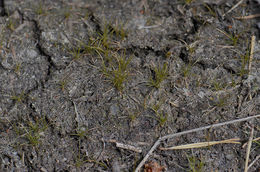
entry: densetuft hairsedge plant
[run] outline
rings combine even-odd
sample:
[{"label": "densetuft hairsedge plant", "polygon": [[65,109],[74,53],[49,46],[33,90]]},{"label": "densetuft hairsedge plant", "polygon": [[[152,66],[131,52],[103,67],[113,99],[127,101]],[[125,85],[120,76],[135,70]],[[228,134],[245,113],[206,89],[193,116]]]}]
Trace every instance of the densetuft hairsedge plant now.
[{"label": "densetuft hairsedge plant", "polygon": [[164,102],[164,100],[161,100],[157,103],[152,105],[151,108],[154,112],[156,115],[155,119],[160,123],[158,124],[162,127],[164,126],[168,119],[168,114],[162,111],[164,110],[161,110],[161,107]]},{"label": "densetuft hairsedge plant", "polygon": [[26,96],[24,92],[22,91],[19,95],[15,95],[11,96],[11,99],[19,103],[20,103],[24,100]]},{"label": "densetuft hairsedge plant", "polygon": [[[45,118],[46,117],[44,117],[34,122],[29,121],[25,126],[21,124],[17,124],[19,125],[18,127],[14,126],[17,135],[22,135],[22,137],[26,139],[28,144],[34,147],[36,147],[41,143],[41,139],[44,135],[44,131],[48,128],[48,124]],[[25,143],[21,143],[20,145],[24,144]]]},{"label": "densetuft hairsedge plant", "polygon": [[159,88],[162,82],[167,78],[168,74],[168,63],[164,63],[164,64],[161,68],[160,64],[158,67],[155,67],[153,68],[154,76],[151,76],[149,79],[148,85],[149,85],[153,87]]},{"label": "densetuft hairsedge plant", "polygon": [[121,55],[117,54],[113,54],[110,58],[112,58],[109,60],[107,65],[106,66],[106,62],[103,61],[103,69],[102,71],[105,77],[114,85],[117,90],[122,91],[124,87],[124,84],[127,80],[129,76],[129,71],[130,73],[128,66],[130,63],[132,59],[132,57],[126,58],[125,53],[124,53]]},{"label": "densetuft hairsedge plant", "polygon": [[189,172],[203,172],[204,170],[205,162],[201,159],[197,158],[193,155],[191,156],[187,156],[187,157],[189,164]]}]

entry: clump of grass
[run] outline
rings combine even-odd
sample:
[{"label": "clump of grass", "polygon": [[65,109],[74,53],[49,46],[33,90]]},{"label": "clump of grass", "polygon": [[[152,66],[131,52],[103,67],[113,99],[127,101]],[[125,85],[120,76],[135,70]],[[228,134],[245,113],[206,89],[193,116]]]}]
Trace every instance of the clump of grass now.
[{"label": "clump of grass", "polygon": [[224,89],[229,85],[227,83],[223,83],[223,81],[218,80],[214,79],[212,83],[213,89],[215,91],[219,91]]},{"label": "clump of grass", "polygon": [[19,128],[15,128],[16,132],[18,135],[22,135],[28,142],[28,144],[34,147],[38,146],[41,142],[41,137],[42,137],[44,132],[48,127],[48,125],[44,117],[40,119],[33,123],[34,122],[29,121],[26,126],[21,125]]},{"label": "clump of grass", "polygon": [[185,4],[187,5],[191,4],[194,0],[184,0]]},{"label": "clump of grass", "polygon": [[65,90],[66,86],[68,82],[69,81],[65,79],[61,79],[63,80],[59,81],[59,85],[63,93]]},{"label": "clump of grass", "polygon": [[7,23],[6,27],[12,31],[16,30],[15,29],[15,26],[13,20],[11,18]]},{"label": "clump of grass", "polygon": [[42,3],[38,4],[40,5],[33,7],[36,9],[34,10],[37,15],[45,15],[46,14],[46,10],[44,8]]},{"label": "clump of grass", "polygon": [[11,99],[19,103],[20,103],[24,100],[26,96],[24,92],[22,91],[19,95],[15,95],[11,96]]},{"label": "clump of grass", "polygon": [[21,73],[20,72],[21,67],[21,63],[19,62],[17,62],[14,68],[14,72],[17,74]]},{"label": "clump of grass", "polygon": [[249,72],[247,68],[248,66],[250,55],[250,53],[248,49],[245,53],[246,54],[241,55],[240,58],[241,65],[240,69],[239,74],[241,77],[247,74],[249,73],[247,72]]},{"label": "clump of grass", "polygon": [[113,29],[117,38],[120,38],[122,41],[126,36],[127,38],[127,30],[124,29],[124,26],[125,24],[121,22],[117,22],[117,23]]},{"label": "clump of grass", "polygon": [[238,34],[234,33],[228,33],[220,29],[217,29],[218,31],[225,35],[228,39],[227,43],[228,41],[228,44],[234,45],[232,46],[237,46],[239,39],[242,33],[236,33]]},{"label": "clump of grass", "polygon": [[211,8],[210,7],[208,4],[204,3],[203,2],[204,7],[206,7],[209,12],[213,17],[217,17],[217,15],[215,11]]},{"label": "clump of grass", "polygon": [[114,31],[115,30],[111,29],[110,24],[105,23],[103,30],[103,33],[99,33],[99,38],[98,38],[101,42],[104,48],[108,49],[109,47],[110,49],[111,41],[111,37]]},{"label": "clump of grass", "polygon": [[217,100],[215,104],[215,106],[220,107],[224,107],[228,104],[228,100],[230,97],[230,95],[226,95],[222,96],[219,95],[217,98]]},{"label": "clump of grass", "polygon": [[110,81],[111,81],[114,86],[117,90],[122,91],[124,87],[124,84],[127,80],[129,76],[129,71],[130,73],[128,66],[130,63],[132,59],[131,57],[127,59],[125,56],[125,54],[121,55],[116,54],[112,56],[116,59],[115,63],[112,59],[106,67],[105,62],[103,62],[103,69],[102,71],[105,77]]},{"label": "clump of grass", "polygon": [[187,63],[189,64],[182,66],[182,67],[181,71],[185,79],[186,78],[190,75],[190,72],[192,68],[192,64],[191,63]]},{"label": "clump of grass", "polygon": [[156,120],[158,121],[160,126],[163,127],[167,121],[168,119],[168,114],[163,112],[161,109],[161,107],[164,102],[165,101],[161,100],[156,104],[152,105],[151,109],[155,112],[156,116]]},{"label": "clump of grass", "polygon": [[167,63],[163,63],[165,64],[161,67],[162,66],[155,67],[153,68],[154,74],[154,76],[151,76],[149,80],[149,85],[156,88],[160,88],[161,83],[167,78],[168,74],[168,65]]},{"label": "clump of grass", "polygon": [[189,172],[203,172],[204,170],[205,162],[202,161],[204,160],[199,159],[194,156],[192,156],[188,157],[190,156],[187,157],[189,164]]},{"label": "clump of grass", "polygon": [[78,47],[74,47],[70,50],[69,51],[69,52],[71,55],[74,61],[75,60],[79,60],[83,55],[83,51],[81,47],[80,46]]}]

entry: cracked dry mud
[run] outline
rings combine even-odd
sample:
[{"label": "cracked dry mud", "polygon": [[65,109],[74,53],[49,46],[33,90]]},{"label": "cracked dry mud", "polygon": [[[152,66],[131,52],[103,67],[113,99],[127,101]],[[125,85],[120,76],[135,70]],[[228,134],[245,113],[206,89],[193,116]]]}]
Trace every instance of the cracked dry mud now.
[{"label": "cracked dry mud", "polygon": [[[256,13],[259,7],[256,2],[246,0],[231,12],[227,13],[237,2],[233,0],[222,1],[196,0],[192,2],[181,0],[46,0],[0,0],[0,26],[1,30],[0,61],[0,171],[133,171],[158,137],[220,122],[256,115],[260,113],[260,53],[259,32],[256,19],[238,20],[234,18]],[[176,172],[192,170],[191,159],[196,160],[194,167],[206,171],[243,171],[246,151],[241,145],[247,142],[251,131],[250,127],[255,126],[254,138],[260,138],[260,118],[186,135],[164,141],[161,147],[234,138],[240,138],[242,144],[222,144],[204,148],[169,151],[156,150],[148,159],[165,167],[166,171]],[[120,90],[116,89],[104,72],[104,65],[107,65],[106,54],[98,50],[90,52],[85,51],[84,45],[88,45],[91,40],[100,38],[106,33],[105,29],[111,31],[116,28],[127,34],[125,36],[110,31],[108,47],[101,41],[109,54],[117,54],[131,60],[127,68],[130,74]],[[157,88],[148,85],[151,78],[156,79],[155,67],[167,64],[168,75]],[[260,154],[260,141],[252,143],[250,163]],[[115,142],[140,147],[142,152],[138,153],[116,147]],[[248,68],[251,40],[252,35],[256,36],[253,58],[249,72]],[[249,170],[253,172],[260,169],[259,159]]]}]

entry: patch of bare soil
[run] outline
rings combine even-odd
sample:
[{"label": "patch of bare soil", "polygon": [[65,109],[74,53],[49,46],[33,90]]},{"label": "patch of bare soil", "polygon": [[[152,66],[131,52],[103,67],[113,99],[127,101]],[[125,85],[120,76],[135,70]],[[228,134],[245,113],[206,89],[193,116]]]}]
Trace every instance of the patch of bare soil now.
[{"label": "patch of bare soil", "polygon": [[260,105],[260,45],[257,24],[259,17],[259,3],[249,0],[239,1],[229,0],[225,1],[191,0],[79,0],[0,0],[0,161],[0,171],[112,171],[116,172],[131,171],[157,172],[204,171],[260,171],[260,127],[259,123]]}]

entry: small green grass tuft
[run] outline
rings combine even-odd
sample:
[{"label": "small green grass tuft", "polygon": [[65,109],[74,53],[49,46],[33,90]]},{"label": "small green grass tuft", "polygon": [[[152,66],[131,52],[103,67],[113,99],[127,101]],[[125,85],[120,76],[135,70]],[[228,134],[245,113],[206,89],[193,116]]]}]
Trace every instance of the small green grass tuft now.
[{"label": "small green grass tuft", "polygon": [[46,11],[44,8],[42,3],[41,3],[33,8],[36,10],[34,10],[37,15],[46,15],[47,12]]},{"label": "small green grass tuft", "polygon": [[197,158],[193,155],[194,156],[189,156],[191,157],[187,156],[187,157],[189,164],[189,172],[203,172],[204,170],[205,162],[202,160]]},{"label": "small green grass tuft", "polygon": [[221,95],[223,96],[218,95],[217,98],[215,105],[217,107],[226,107],[224,106],[228,105],[228,100],[230,97],[229,93],[228,95]]},{"label": "small green grass tuft", "polygon": [[207,9],[209,13],[210,14],[214,17],[217,17],[217,15],[215,11],[211,8],[210,7],[208,4],[204,3],[203,4],[206,9],[207,7]]},{"label": "small green grass tuft", "polygon": [[191,4],[194,0],[184,0],[185,4],[187,5]]},{"label": "small green grass tuft", "polygon": [[129,72],[128,66],[130,63],[132,59],[132,57],[131,57],[127,59],[125,56],[125,54],[123,55],[114,54],[112,57],[113,59],[113,57],[117,60],[115,61],[112,59],[106,67],[105,62],[103,62],[103,69],[102,71],[105,77],[110,81],[111,81],[117,90],[122,91],[124,87],[124,83],[128,80],[130,70]]},{"label": "small green grass tuft", "polygon": [[73,47],[70,51],[69,49],[69,53],[71,54],[73,60],[79,60],[83,55],[83,50],[80,46],[78,47]]},{"label": "small green grass tuft", "polygon": [[187,63],[189,64],[182,66],[181,71],[185,79],[186,78],[190,75],[190,72],[192,68],[192,64],[191,63]]},{"label": "small green grass tuft", "polygon": [[248,49],[245,53],[246,54],[241,55],[240,58],[241,65],[240,69],[239,74],[241,77],[248,74],[248,72],[249,72],[247,68],[248,66],[250,55],[250,53]]},{"label": "small green grass tuft", "polygon": [[160,100],[159,102],[151,106],[151,108],[154,112],[156,114],[156,118],[155,118],[159,123],[160,126],[163,127],[167,121],[168,119],[168,114],[163,112],[161,109],[161,107],[164,102],[164,100]]},{"label": "small green grass tuft", "polygon": [[242,33],[236,33],[238,34],[234,33],[228,33],[220,29],[217,29],[218,31],[225,35],[228,39],[227,43],[233,45],[233,46],[237,46],[239,39]]},{"label": "small green grass tuft", "polygon": [[41,137],[42,137],[44,132],[48,127],[47,121],[46,121],[44,117],[34,122],[30,122],[32,121],[27,122],[26,126],[25,126],[21,124],[20,123],[18,127],[14,127],[17,134],[20,135],[28,141],[28,144],[34,147],[37,147],[41,142]]},{"label": "small green grass tuft", "polygon": [[24,92],[22,90],[21,94],[17,95],[15,95],[11,96],[11,99],[19,103],[20,103],[24,100],[26,96]]},{"label": "small green grass tuft", "polygon": [[111,37],[114,31],[113,29],[110,29],[110,24],[105,23],[103,30],[103,33],[99,33],[99,38],[98,38],[101,42],[104,48],[108,49],[109,47],[110,49],[111,41]]},{"label": "small green grass tuft", "polygon": [[21,69],[21,63],[19,62],[17,62],[14,68],[14,72],[17,74],[19,74]]},{"label": "small green grass tuft", "polygon": [[148,83],[149,85],[156,88],[160,88],[161,83],[167,78],[168,74],[168,63],[164,63],[164,64],[161,68],[160,66],[156,67],[153,68],[154,74],[153,78],[152,76],[151,76]]},{"label": "small green grass tuft", "polygon": [[121,22],[116,22],[118,23],[114,26],[116,27],[113,27],[114,32],[117,38],[120,38],[122,40],[127,37],[128,32],[126,32],[128,31],[124,29],[125,24]]}]

